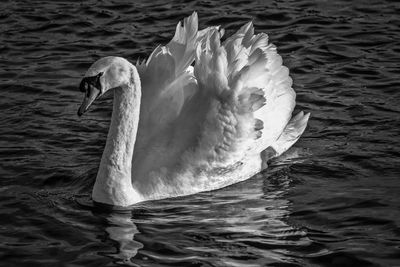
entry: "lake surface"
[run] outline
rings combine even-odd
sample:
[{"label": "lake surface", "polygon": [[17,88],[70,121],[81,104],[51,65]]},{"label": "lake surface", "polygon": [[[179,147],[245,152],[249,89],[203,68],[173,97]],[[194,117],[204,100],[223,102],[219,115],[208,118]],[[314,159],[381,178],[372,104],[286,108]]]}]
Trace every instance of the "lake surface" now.
[{"label": "lake surface", "polygon": [[[254,266],[400,266],[400,15],[400,4],[396,1],[173,1],[75,1],[5,1],[0,2],[0,266]],[[198,10],[201,28],[219,24],[226,28],[228,36],[245,23],[252,19],[257,32],[267,32],[291,71],[297,96],[297,109],[312,113],[308,128],[298,143],[282,158],[273,162],[268,170],[246,181],[220,190],[183,197],[139,204],[130,212],[112,212],[92,207],[90,195],[109,126],[112,99],[108,97],[97,102],[88,114],[79,119],[76,113],[83,97],[77,87],[87,68],[98,58],[108,55],[122,56],[132,61],[147,57],[158,44],[165,44],[173,35],[176,22]]]}]

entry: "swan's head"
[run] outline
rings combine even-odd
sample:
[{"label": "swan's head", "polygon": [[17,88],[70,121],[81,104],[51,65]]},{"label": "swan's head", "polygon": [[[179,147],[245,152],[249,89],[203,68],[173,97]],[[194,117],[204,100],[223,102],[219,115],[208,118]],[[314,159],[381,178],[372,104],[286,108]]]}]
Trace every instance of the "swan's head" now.
[{"label": "swan's head", "polygon": [[80,91],[85,93],[83,101],[78,111],[78,116],[80,116],[87,111],[92,103],[99,97],[104,94],[108,91],[115,88],[120,87],[126,86],[130,82],[131,74],[130,68],[131,64],[127,60],[120,57],[106,57],[98,60],[89,68],[81,82],[79,87]]}]

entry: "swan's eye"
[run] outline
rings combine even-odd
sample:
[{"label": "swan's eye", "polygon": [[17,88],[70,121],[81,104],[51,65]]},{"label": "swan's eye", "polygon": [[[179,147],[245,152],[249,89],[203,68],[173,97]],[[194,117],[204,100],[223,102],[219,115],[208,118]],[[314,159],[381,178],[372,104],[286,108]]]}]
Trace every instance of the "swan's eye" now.
[{"label": "swan's eye", "polygon": [[101,91],[101,87],[100,78],[103,73],[100,73],[95,76],[87,77],[83,78],[83,79],[80,84],[80,88],[79,86],[80,91],[85,93],[88,98],[90,94],[92,89],[94,89],[91,87],[95,87],[100,91]]}]

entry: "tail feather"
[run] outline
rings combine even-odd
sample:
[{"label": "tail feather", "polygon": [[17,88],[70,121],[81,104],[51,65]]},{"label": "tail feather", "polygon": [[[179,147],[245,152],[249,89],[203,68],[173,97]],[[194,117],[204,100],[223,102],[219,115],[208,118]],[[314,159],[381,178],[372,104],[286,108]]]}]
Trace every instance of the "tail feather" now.
[{"label": "tail feather", "polygon": [[300,137],[306,128],[310,113],[305,114],[304,114],[303,110],[291,119],[277,140],[270,146],[276,153],[274,157],[279,156],[290,148]]}]

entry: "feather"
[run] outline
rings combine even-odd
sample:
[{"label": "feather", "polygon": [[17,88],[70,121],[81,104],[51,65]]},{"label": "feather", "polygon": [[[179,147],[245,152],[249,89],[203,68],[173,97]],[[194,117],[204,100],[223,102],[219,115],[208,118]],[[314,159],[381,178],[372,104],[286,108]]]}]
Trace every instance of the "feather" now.
[{"label": "feather", "polygon": [[[154,181],[153,186],[159,188],[166,185],[162,176],[172,175],[165,170],[178,168],[188,177],[195,174],[211,172],[215,170],[226,170],[250,159],[260,158],[260,153],[268,148],[276,154],[282,153],[277,147],[282,144],[283,151],[297,139],[289,137],[296,131],[301,134],[306,124],[306,119],[288,123],[295,104],[295,93],[291,87],[292,81],[286,67],[282,66],[282,59],[277,52],[275,46],[268,43],[268,36],[264,34],[254,35],[253,23],[249,22],[222,43],[220,40],[225,31],[218,26],[198,31],[197,24],[197,14],[195,13],[182,23],[178,23],[174,37],[165,47],[158,47],[150,56],[145,65],[139,65],[143,90],[141,115],[133,171],[134,177],[145,177],[149,173]],[[179,184],[185,184],[189,180],[175,180]],[[298,130],[290,131],[293,127]]]}]

